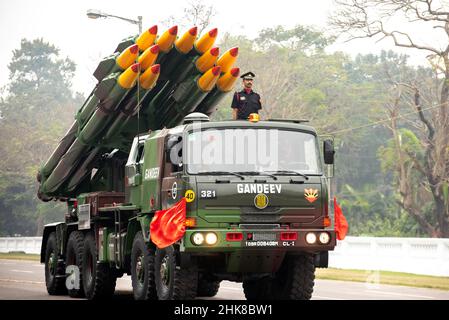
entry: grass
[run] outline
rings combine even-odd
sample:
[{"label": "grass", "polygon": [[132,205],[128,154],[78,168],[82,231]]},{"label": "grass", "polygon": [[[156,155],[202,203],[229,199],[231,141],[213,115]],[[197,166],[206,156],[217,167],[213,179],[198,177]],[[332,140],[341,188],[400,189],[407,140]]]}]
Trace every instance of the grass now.
[{"label": "grass", "polygon": [[[392,285],[400,285],[414,287],[428,288],[444,290],[449,290],[449,277],[440,277],[403,273],[383,271],[345,270],[328,268],[330,269],[316,269],[316,278],[319,279],[334,280],[360,282],[385,284]],[[18,252],[16,253],[0,253],[0,259],[23,260],[36,261],[40,261],[40,256],[35,254],[27,254]]]},{"label": "grass", "polygon": [[26,254],[22,252],[14,252],[10,253],[0,253],[0,259],[20,260],[36,261],[40,261],[40,255],[36,254]]},{"label": "grass", "polygon": [[319,279],[335,280],[359,282],[387,284],[390,285],[399,285],[413,287],[428,288],[444,290],[449,290],[449,277],[441,277],[394,272],[384,271],[375,271],[353,270],[334,269],[330,268],[331,269],[316,269],[316,278]]}]

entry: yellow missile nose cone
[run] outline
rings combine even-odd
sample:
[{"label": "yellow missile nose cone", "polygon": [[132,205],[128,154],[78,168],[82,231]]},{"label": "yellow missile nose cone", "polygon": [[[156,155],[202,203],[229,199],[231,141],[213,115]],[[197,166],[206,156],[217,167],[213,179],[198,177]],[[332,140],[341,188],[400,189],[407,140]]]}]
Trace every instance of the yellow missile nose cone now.
[{"label": "yellow missile nose cone", "polygon": [[138,61],[141,65],[141,70],[146,70],[154,64],[158,56],[160,50],[158,45],[156,44],[147,49],[140,57],[139,55]]},{"label": "yellow missile nose cone", "polygon": [[232,68],[232,69],[219,78],[217,82],[217,88],[222,92],[227,92],[231,91],[235,84],[238,78],[240,73],[240,69],[238,68]]},{"label": "yellow missile nose cone", "polygon": [[159,47],[162,52],[166,53],[171,50],[176,39],[178,28],[179,27],[175,26],[166,31],[161,35],[157,41],[157,43]]},{"label": "yellow missile nose cone", "polygon": [[219,49],[220,48],[216,47],[211,49],[206,52],[196,60],[195,64],[198,71],[202,73],[206,72],[208,70],[214,66],[218,59],[219,53]]},{"label": "yellow missile nose cone", "polygon": [[186,54],[192,50],[194,43],[196,39],[198,29],[197,27],[193,27],[188,31],[180,38],[175,42],[175,46],[180,53]]},{"label": "yellow missile nose cone", "polygon": [[238,47],[234,47],[229,50],[222,55],[218,60],[217,65],[221,66],[222,70],[223,73],[227,73],[232,68],[236,61],[238,56]]},{"label": "yellow missile nose cone", "polygon": [[139,47],[140,51],[143,52],[153,45],[156,39],[157,35],[158,29],[157,25],[155,25],[150,28],[144,32],[137,38],[135,42]]},{"label": "yellow missile nose cone", "polygon": [[197,83],[199,88],[204,92],[208,92],[212,90],[216,83],[221,73],[221,67],[217,66],[210,69],[203,75],[199,78]]},{"label": "yellow missile nose cone", "polygon": [[120,86],[125,89],[129,89],[133,87],[136,83],[137,78],[139,73],[140,65],[141,64],[138,63],[134,64],[128,68],[119,76],[117,81]]},{"label": "yellow missile nose cone", "polygon": [[123,70],[124,70],[130,67],[136,60],[139,52],[139,48],[137,44],[133,44],[135,45],[132,45],[126,49],[117,57],[116,62],[119,67]]},{"label": "yellow missile nose cone", "polygon": [[218,31],[216,27],[205,34],[199,39],[196,41],[195,46],[196,51],[197,51],[201,54],[203,54],[211,48],[214,44],[217,37]]},{"label": "yellow missile nose cone", "polygon": [[140,85],[143,89],[148,90],[152,89],[155,85],[159,77],[160,73],[160,65],[156,64],[144,72],[140,78]]}]

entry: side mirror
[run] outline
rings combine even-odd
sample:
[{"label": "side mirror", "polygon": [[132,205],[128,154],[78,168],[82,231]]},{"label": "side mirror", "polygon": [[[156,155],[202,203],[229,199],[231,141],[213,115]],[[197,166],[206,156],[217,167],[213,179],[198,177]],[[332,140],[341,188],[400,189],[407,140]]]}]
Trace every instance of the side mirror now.
[{"label": "side mirror", "polygon": [[167,160],[171,163],[176,166],[179,166],[182,162],[182,136],[178,135],[174,135],[169,138],[166,144],[166,146],[165,150],[166,154],[165,156]]},{"label": "side mirror", "polygon": [[334,164],[334,156],[335,152],[333,142],[332,140],[325,140],[323,143],[323,148],[324,160],[325,164]]}]

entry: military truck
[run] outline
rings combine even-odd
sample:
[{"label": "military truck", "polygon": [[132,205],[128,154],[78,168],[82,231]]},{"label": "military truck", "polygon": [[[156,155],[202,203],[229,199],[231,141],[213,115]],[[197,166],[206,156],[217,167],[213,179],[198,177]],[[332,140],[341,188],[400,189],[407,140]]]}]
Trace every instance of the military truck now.
[{"label": "military truck", "polygon": [[[233,121],[209,122],[207,115],[193,114],[186,117],[183,125],[136,136],[127,160],[114,157],[104,159],[102,179],[106,181],[104,190],[81,194],[69,200],[66,222],[47,226],[44,232],[41,259],[46,265],[46,285],[50,295],[66,291],[66,266],[77,265],[82,285],[77,289],[68,290],[71,297],[79,297],[84,295],[91,299],[113,294],[116,278],[126,274],[131,275],[135,299],[192,299],[198,296],[215,296],[222,280],[242,282],[247,299],[310,299],[313,290],[315,267],[327,267],[329,251],[336,246],[336,237],[329,218],[327,183],[316,132],[312,127],[293,121]],[[229,161],[220,164],[217,153],[205,164],[188,160],[193,156],[196,141],[201,141],[203,149],[212,143],[218,145],[224,143],[225,137],[235,137],[245,140],[246,132],[260,132],[250,143],[264,145],[271,132],[275,132],[284,150],[293,150],[291,155],[279,151],[279,163],[286,163],[278,171],[261,171],[252,163],[247,161],[256,148],[246,145],[247,154],[240,155],[244,162]],[[172,207],[184,197],[188,198],[186,216],[188,222],[185,234],[181,240],[163,249],[157,248],[150,238],[150,224],[156,211]],[[332,164],[334,151],[330,142],[325,141],[323,151],[324,164]],[[226,149],[229,154],[236,150],[228,142]]]},{"label": "military truck", "polygon": [[218,32],[215,28],[196,40],[196,28],[191,29],[176,41],[177,27],[172,27],[158,38],[155,25],[141,35],[123,40],[113,55],[104,59],[94,73],[99,82],[77,114],[74,122],[46,163],[40,168],[37,177],[39,183],[38,196],[43,201],[58,200],[67,204],[65,221],[44,226],[41,260],[45,265],[46,288],[50,295],[68,294],[72,297],[103,298],[113,295],[117,279],[126,274],[131,276],[134,299],[190,299],[217,295],[221,280],[242,282],[246,299],[310,299],[313,293],[315,267],[328,267],[328,252],[336,246],[336,233],[329,215],[327,168],[333,164],[334,151],[331,139],[319,143],[316,131],[301,120],[260,120],[257,115],[251,115],[249,121],[208,121],[222,97],[232,89],[239,74],[239,68],[232,68],[238,53],[238,48],[232,48],[219,58],[217,48],[211,48]]}]

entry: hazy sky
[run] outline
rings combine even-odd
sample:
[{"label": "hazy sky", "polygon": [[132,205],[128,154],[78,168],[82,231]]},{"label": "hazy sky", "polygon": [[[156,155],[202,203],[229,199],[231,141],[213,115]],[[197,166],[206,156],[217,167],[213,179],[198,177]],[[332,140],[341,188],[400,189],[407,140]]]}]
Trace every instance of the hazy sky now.
[{"label": "hazy sky", "polygon": [[[144,29],[166,19],[171,15],[182,16],[184,8],[190,1],[182,0],[164,0],[160,1],[150,0],[88,0],[69,1],[45,0],[0,0],[0,88],[8,82],[8,72],[7,65],[12,57],[12,50],[20,47],[21,38],[33,39],[41,37],[60,48],[63,55],[68,56],[77,63],[77,72],[74,82],[74,89],[88,94],[95,83],[91,74],[102,57],[111,54],[120,40],[137,32],[137,26],[115,19],[88,19],[85,12],[89,9],[98,9],[108,13],[133,18],[142,15]],[[273,1],[237,0],[215,1],[206,0],[205,4],[213,4],[217,12],[212,25],[218,27],[221,35],[228,31],[235,34],[244,34],[250,37],[256,36],[259,30],[277,25],[292,26],[297,24],[310,25],[325,29],[328,15],[333,9],[332,0],[279,0]],[[392,48],[390,40],[376,45],[373,41],[359,41],[351,43],[338,43],[332,48],[352,54],[359,53],[377,52],[382,48]],[[408,51],[416,63],[424,62],[424,54]],[[423,31],[418,39],[429,40],[427,34]],[[186,31],[181,29],[180,33]]]}]

